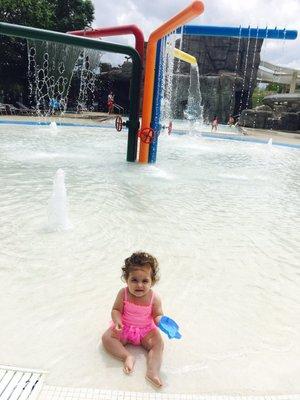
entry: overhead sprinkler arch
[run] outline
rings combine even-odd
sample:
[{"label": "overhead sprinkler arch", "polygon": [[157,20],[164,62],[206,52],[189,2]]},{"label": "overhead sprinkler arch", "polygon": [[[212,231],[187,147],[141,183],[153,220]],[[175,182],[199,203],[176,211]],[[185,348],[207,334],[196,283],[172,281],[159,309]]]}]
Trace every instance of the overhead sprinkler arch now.
[{"label": "overhead sprinkler arch", "polygon": [[142,62],[143,62],[144,52],[144,36],[142,31],[135,25],[124,25],[120,26],[100,28],[94,28],[82,30],[73,31],[69,31],[68,33],[74,35],[100,39],[101,37],[114,36],[133,34],[135,37],[135,49],[139,54]]},{"label": "overhead sprinkler arch", "polygon": [[127,155],[127,161],[136,162],[137,148],[137,134],[139,126],[140,84],[141,80],[142,62],[139,54],[133,47],[101,41],[97,41],[89,38],[79,37],[79,36],[62,33],[45,30],[18,25],[0,22],[0,34],[28,39],[33,39],[52,42],[56,42],[90,49],[128,55],[132,58],[133,67],[132,72],[132,80],[130,88],[130,99],[129,120],[127,124],[128,128]]},{"label": "overhead sprinkler arch", "polygon": [[[145,44],[143,32],[136,25],[130,24],[131,25],[126,25],[110,27],[100,28],[95,28],[73,31],[69,31],[68,33],[73,35],[87,37],[95,39],[101,39],[102,37],[126,35],[130,34],[134,35],[135,39],[135,50],[139,53],[141,61],[142,67],[144,62],[144,52]],[[127,126],[127,123],[123,123],[122,118],[117,117],[115,121],[115,126],[118,132],[122,131],[123,126]]]},{"label": "overhead sprinkler arch", "polygon": [[[142,114],[142,123],[141,130],[150,128],[152,114],[154,87],[155,68],[156,56],[156,48],[159,40],[180,26],[201,14],[204,10],[204,6],[202,2],[198,0],[196,0],[189,6],[176,15],[153,32],[150,35],[148,42],[146,54],[145,79],[144,84],[143,109]],[[139,156],[139,162],[144,163],[148,163],[149,148],[149,144],[140,141]]]},{"label": "overhead sprinkler arch", "polygon": [[[184,25],[182,28],[182,34],[185,35],[208,36],[233,37],[253,38],[264,39],[277,39],[296,40],[298,32],[296,30],[276,29],[278,28],[271,29],[267,28],[263,29],[260,29],[248,27],[230,27],[212,26],[190,25]],[[181,33],[181,30],[177,29],[176,33]]]}]

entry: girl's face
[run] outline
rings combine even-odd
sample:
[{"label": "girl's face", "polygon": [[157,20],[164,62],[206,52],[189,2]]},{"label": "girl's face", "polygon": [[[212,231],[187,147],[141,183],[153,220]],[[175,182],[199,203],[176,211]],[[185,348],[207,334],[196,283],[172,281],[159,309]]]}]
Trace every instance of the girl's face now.
[{"label": "girl's face", "polygon": [[150,290],[152,285],[151,272],[151,268],[149,267],[141,267],[129,273],[129,276],[127,280],[128,289],[130,293],[134,296],[138,297],[142,297],[146,295],[149,291]]}]

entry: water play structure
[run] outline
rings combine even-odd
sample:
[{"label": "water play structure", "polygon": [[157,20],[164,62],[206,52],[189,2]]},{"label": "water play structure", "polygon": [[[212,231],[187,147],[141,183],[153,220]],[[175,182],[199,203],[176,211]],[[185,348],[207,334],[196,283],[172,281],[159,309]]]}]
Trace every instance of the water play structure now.
[{"label": "water play structure", "polygon": [[[150,35],[147,50],[145,62],[145,77],[143,102],[142,125],[138,134],[140,139],[139,158],[139,162],[148,162],[155,163],[156,159],[158,142],[158,137],[162,128],[166,128],[161,124],[161,112],[162,82],[164,78],[162,60],[166,56],[161,51],[161,40],[175,29],[177,34],[181,34],[203,36],[212,36],[261,39],[269,39],[294,40],[297,36],[297,31],[274,29],[264,28],[266,29],[255,28],[233,27],[201,26],[185,25],[181,28],[175,28],[204,11],[202,6],[195,1],[191,6],[184,10]],[[141,32],[134,26],[125,26],[123,27],[99,28],[91,30],[70,32],[73,34],[94,37],[133,33],[136,38],[136,50],[144,48],[142,44],[143,38]],[[173,48],[173,56],[192,65],[198,62],[192,55],[186,53],[179,49]],[[125,124],[119,116],[116,120],[116,129],[120,131]],[[170,133],[171,122],[167,125]],[[139,50],[142,59],[143,52]]]},{"label": "water play structure", "polygon": [[[168,37],[172,32],[185,35],[236,37],[252,38],[292,40],[297,37],[297,31],[274,29],[245,28],[241,27],[191,26],[185,24],[204,11],[204,6],[202,2],[197,0],[150,34],[148,42],[145,63],[145,71],[141,126],[139,126],[139,115],[141,80],[141,69],[143,64],[144,38],[140,29],[134,25],[127,25],[119,27],[101,28],[69,32],[69,35],[9,24],[0,23],[0,33],[7,35],[17,36],[29,39],[44,40],[93,49],[129,55],[133,60],[132,82],[130,89],[130,101],[129,120],[124,123],[121,117],[116,118],[116,129],[121,131],[124,126],[128,128],[127,161],[136,161],[138,156],[139,162],[144,163],[149,162],[154,163],[156,159],[159,133],[163,127],[160,119],[161,115],[161,95],[162,81],[165,77],[162,70],[163,66],[160,58],[165,56],[161,52],[161,41]],[[90,40],[89,38],[97,38],[107,36],[124,35],[126,34],[134,34],[136,42],[135,50],[128,46],[123,46],[101,41]],[[193,65],[197,63],[194,57],[178,48],[173,48],[173,56]],[[170,132],[171,124],[170,120],[168,126]]]},{"label": "water play structure", "polygon": [[[153,104],[155,69],[157,42],[163,37],[167,35],[180,26],[201,14],[204,10],[204,4],[200,1],[194,1],[191,5],[168,21],[149,35],[146,57],[144,89],[143,110],[142,114],[141,133],[145,133],[153,137],[153,131],[151,127],[151,123]],[[146,141],[140,140],[139,158],[139,162],[148,162],[149,152],[149,145]]]},{"label": "water play structure", "polygon": [[[151,34],[148,41],[145,65],[145,73],[142,119],[141,128],[139,132],[140,141],[139,158],[139,162],[148,162],[149,145],[154,139],[155,132],[151,126],[152,106],[153,102],[155,69],[156,50],[157,42],[163,37],[167,35],[177,28],[203,12],[204,8],[203,3],[199,1],[194,1],[191,5],[172,18]],[[125,26],[121,27],[117,27],[70,32],[71,34],[92,37],[108,36],[133,33],[136,39],[136,48],[140,55],[143,62],[144,39],[141,32],[136,26]],[[191,63],[196,63],[195,58],[185,53],[178,49],[174,49],[174,56]],[[117,130],[121,130],[123,124],[121,118],[117,116],[116,123]],[[156,131],[157,136],[160,133]]]},{"label": "water play structure", "polygon": [[[297,36],[297,31],[280,30],[276,28],[274,29],[267,29],[252,28],[249,26],[248,28],[238,27],[199,26],[186,25],[181,28],[176,30],[176,34],[183,34],[201,36],[210,36],[229,37],[253,39],[271,39],[294,40]],[[155,72],[155,84],[153,106],[153,113],[151,123],[155,133],[154,138],[149,147],[149,162],[155,162],[156,160],[157,146],[159,133],[162,127],[160,120],[161,110],[161,91],[162,81],[164,78],[162,70],[162,64],[158,61],[164,57],[161,53],[161,44],[159,41],[157,48],[157,60]]]},{"label": "water play structure", "polygon": [[4,23],[0,22],[0,33],[3,34],[29,39],[43,40],[51,42],[55,42],[62,43],[66,45],[71,45],[83,48],[122,54],[130,56],[133,64],[132,77],[132,83],[130,89],[130,102],[129,119],[127,123],[128,131],[127,161],[136,161],[137,137],[137,133],[139,125],[139,114],[140,94],[141,72],[142,63],[139,55],[135,49],[131,47],[102,41],[98,41],[87,38],[44,30]]}]

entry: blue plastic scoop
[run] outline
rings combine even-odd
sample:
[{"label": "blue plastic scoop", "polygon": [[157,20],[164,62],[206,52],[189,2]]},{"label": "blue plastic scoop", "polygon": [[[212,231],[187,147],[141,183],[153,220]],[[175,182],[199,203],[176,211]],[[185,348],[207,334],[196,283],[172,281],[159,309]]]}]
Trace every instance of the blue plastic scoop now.
[{"label": "blue plastic scoop", "polygon": [[170,318],[166,316],[163,316],[160,320],[159,324],[158,325],[159,329],[163,331],[167,335],[169,339],[176,338],[176,339],[180,339],[182,335],[179,332],[179,327],[175,321]]}]

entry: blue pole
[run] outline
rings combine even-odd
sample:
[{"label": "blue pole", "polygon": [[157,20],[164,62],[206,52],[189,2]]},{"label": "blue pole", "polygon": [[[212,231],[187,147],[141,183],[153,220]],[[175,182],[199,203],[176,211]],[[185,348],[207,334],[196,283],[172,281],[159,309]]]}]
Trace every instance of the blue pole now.
[{"label": "blue pole", "polygon": [[[293,40],[297,38],[297,30],[276,29],[278,28],[273,29],[265,28],[266,29],[250,28],[230,27],[208,26],[186,25],[183,28],[183,34],[188,35],[216,36],[235,37],[240,37],[260,39],[282,39]],[[177,28],[176,33],[180,34],[182,28]]]},{"label": "blue pole", "polygon": [[161,128],[160,124],[161,104],[162,91],[163,79],[163,65],[161,61],[161,48],[162,44],[160,39],[157,44],[156,59],[155,69],[154,92],[152,114],[151,127],[155,133],[155,138],[150,145],[149,152],[149,156],[148,163],[155,163],[157,154],[158,138]]}]

